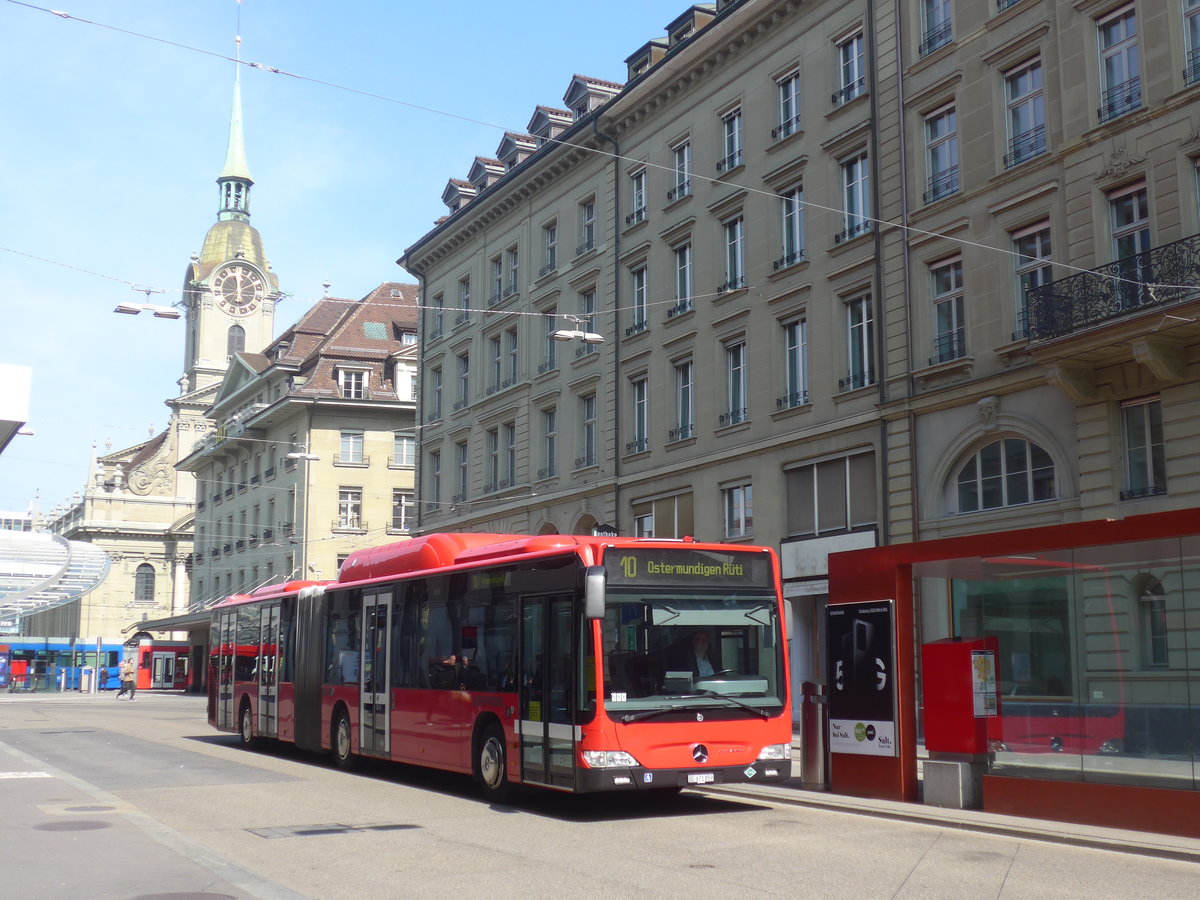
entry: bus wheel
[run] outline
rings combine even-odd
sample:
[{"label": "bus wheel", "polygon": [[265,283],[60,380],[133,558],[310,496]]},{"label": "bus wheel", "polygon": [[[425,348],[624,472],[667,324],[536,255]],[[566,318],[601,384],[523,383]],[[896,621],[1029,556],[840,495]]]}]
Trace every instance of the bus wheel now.
[{"label": "bus wheel", "polygon": [[486,799],[492,802],[502,802],[511,795],[512,786],[507,777],[506,752],[504,734],[499,725],[492,723],[485,727],[478,749],[476,765],[476,776]]},{"label": "bus wheel", "polygon": [[334,763],[337,767],[347,770],[352,769],[355,764],[355,758],[352,753],[351,731],[349,719],[344,710],[339,710],[335,717],[331,730],[331,751]]},{"label": "bus wheel", "polygon": [[249,702],[242,704],[239,720],[239,736],[241,745],[245,748],[250,749],[256,745],[256,741],[253,729],[253,716]]}]

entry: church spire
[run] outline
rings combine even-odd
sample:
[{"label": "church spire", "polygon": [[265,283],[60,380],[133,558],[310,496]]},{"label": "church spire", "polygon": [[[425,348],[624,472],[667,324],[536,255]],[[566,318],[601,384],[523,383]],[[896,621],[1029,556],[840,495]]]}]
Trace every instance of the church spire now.
[{"label": "church spire", "polygon": [[240,80],[241,65],[240,56],[241,39],[239,34],[236,39],[237,55],[233,101],[226,158],[223,169],[217,179],[220,191],[220,205],[218,219],[248,221],[250,188],[253,183],[245,156]]}]

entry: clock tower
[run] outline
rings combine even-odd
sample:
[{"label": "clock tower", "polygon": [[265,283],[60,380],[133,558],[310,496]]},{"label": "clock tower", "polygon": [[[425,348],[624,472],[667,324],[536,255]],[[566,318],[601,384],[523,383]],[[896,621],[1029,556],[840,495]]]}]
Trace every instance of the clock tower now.
[{"label": "clock tower", "polygon": [[272,340],[275,303],[280,299],[278,281],[266,257],[259,232],[249,223],[252,180],[245,158],[239,64],[236,71],[227,153],[224,166],[217,180],[220,195],[217,221],[209,228],[201,252],[193,255],[185,273],[183,297],[187,326],[183,377],[180,382],[182,393],[188,396],[220,384],[234,353],[241,350],[260,351]]}]

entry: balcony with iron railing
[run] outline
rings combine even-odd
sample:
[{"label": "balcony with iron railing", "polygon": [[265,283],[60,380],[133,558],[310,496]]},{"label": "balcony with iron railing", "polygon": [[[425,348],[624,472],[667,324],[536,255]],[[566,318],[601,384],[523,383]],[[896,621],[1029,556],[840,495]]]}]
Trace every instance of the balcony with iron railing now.
[{"label": "balcony with iron railing", "polygon": [[690,196],[692,192],[690,179],[686,179],[678,183],[675,187],[668,191],[667,196],[668,203]]},{"label": "balcony with iron railing", "polygon": [[365,532],[369,530],[366,522],[359,517],[354,515],[340,516],[332,522],[331,529],[333,531]]},{"label": "balcony with iron railing", "polygon": [[672,443],[689,439],[695,437],[695,427],[694,423],[681,424],[675,428],[670,429],[668,433],[668,443]]},{"label": "balcony with iron railing", "polygon": [[868,219],[862,218],[858,218],[853,220],[847,219],[846,227],[840,232],[835,235],[835,244],[843,243],[871,232],[872,222]]},{"label": "balcony with iron railing", "polygon": [[1101,324],[1113,322],[1182,302],[1200,299],[1200,233],[1095,268],[1053,281],[1029,291],[1027,298],[1029,323],[1028,336],[1033,343],[1075,334]]},{"label": "balcony with iron railing", "polygon": [[719,426],[724,427],[741,424],[747,422],[749,418],[749,412],[748,408],[732,409],[725,413],[720,414],[719,419]]},{"label": "balcony with iron railing", "polygon": [[718,172],[728,172],[743,165],[743,151],[739,149],[728,154],[716,163],[716,168]]},{"label": "balcony with iron railing", "polygon": [[649,451],[649,439],[646,437],[639,437],[627,442],[626,445],[626,453],[631,455]]},{"label": "balcony with iron railing", "polygon": [[732,275],[722,284],[717,286],[716,291],[717,296],[729,292],[744,289],[747,285],[746,275]]},{"label": "balcony with iron railing", "polygon": [[850,372],[846,377],[839,379],[839,390],[844,391],[856,390],[870,386],[875,383],[875,377],[873,372],[867,371]]},{"label": "balcony with iron railing", "polygon": [[798,113],[791,116],[772,129],[771,134],[771,139],[777,141],[790,136],[800,131],[801,118]]},{"label": "balcony with iron railing", "polygon": [[865,93],[865,75],[847,83],[831,95],[831,102],[835,105],[843,105],[857,98]]},{"label": "balcony with iron railing", "polygon": [[929,359],[929,365],[932,366],[963,358],[966,354],[965,330],[961,327],[939,334],[933,342],[933,352]]},{"label": "balcony with iron railing", "polygon": [[1008,145],[1008,151],[1004,157],[1004,164],[1007,169],[1025,162],[1046,152],[1047,148],[1045,124],[1043,124],[1010,138]]},{"label": "balcony with iron railing", "polygon": [[943,22],[934,25],[927,30],[919,47],[919,55],[923,57],[952,42],[953,34],[952,20],[948,19]]},{"label": "balcony with iron railing", "polygon": [[1183,73],[1185,84],[1191,86],[1200,83],[1200,46],[1190,50],[1187,56],[1186,67]]},{"label": "balcony with iron railing", "polygon": [[690,312],[695,308],[692,299],[689,297],[680,299],[673,305],[667,308],[667,315],[668,319],[674,318],[685,313]]},{"label": "balcony with iron railing", "polygon": [[539,468],[537,471],[537,479],[542,480],[556,477],[558,473],[556,465],[549,465]]},{"label": "balcony with iron railing", "polygon": [[929,176],[928,185],[923,198],[925,204],[932,203],[958,192],[960,188],[959,177],[959,168],[956,164]]},{"label": "balcony with iron railing", "polygon": [[786,253],[782,256],[774,261],[773,270],[778,271],[799,264],[805,260],[805,253],[803,249],[799,249],[789,253]]},{"label": "balcony with iron railing", "polygon": [[1099,121],[1104,123],[1139,109],[1142,105],[1142,93],[1139,75],[1105,90],[1101,93],[1101,104],[1097,112]]},{"label": "balcony with iron railing", "polygon": [[805,389],[789,393],[777,398],[776,404],[778,409],[791,409],[808,404],[809,400],[808,393]]},{"label": "balcony with iron railing", "polygon": [[649,327],[648,319],[643,315],[635,319],[630,326],[626,327],[625,334],[627,337],[647,331]]},{"label": "balcony with iron railing", "polygon": [[578,256],[589,252],[596,248],[594,238],[587,238],[576,248],[576,255]]},{"label": "balcony with iron railing", "polygon": [[630,226],[644,221],[647,217],[647,207],[643,205],[638,207],[625,217],[625,223]]}]

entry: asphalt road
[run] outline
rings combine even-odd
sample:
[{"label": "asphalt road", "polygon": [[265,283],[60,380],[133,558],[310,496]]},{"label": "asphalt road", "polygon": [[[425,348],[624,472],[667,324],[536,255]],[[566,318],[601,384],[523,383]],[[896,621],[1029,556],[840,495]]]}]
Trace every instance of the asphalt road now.
[{"label": "asphalt road", "polygon": [[667,802],[637,795],[578,797],[531,792],[508,806],[488,805],[465,777],[372,762],[354,774],[337,771],[318,758],[281,748],[249,753],[205,724],[203,697],[139,693],[136,705],[114,701],[110,695],[0,695],[0,892],[10,898],[385,898],[414,896],[557,898],[566,896],[720,898],[756,896],[885,898],[1188,897],[1200,895],[1200,864],[793,805],[750,794],[687,792]]}]

